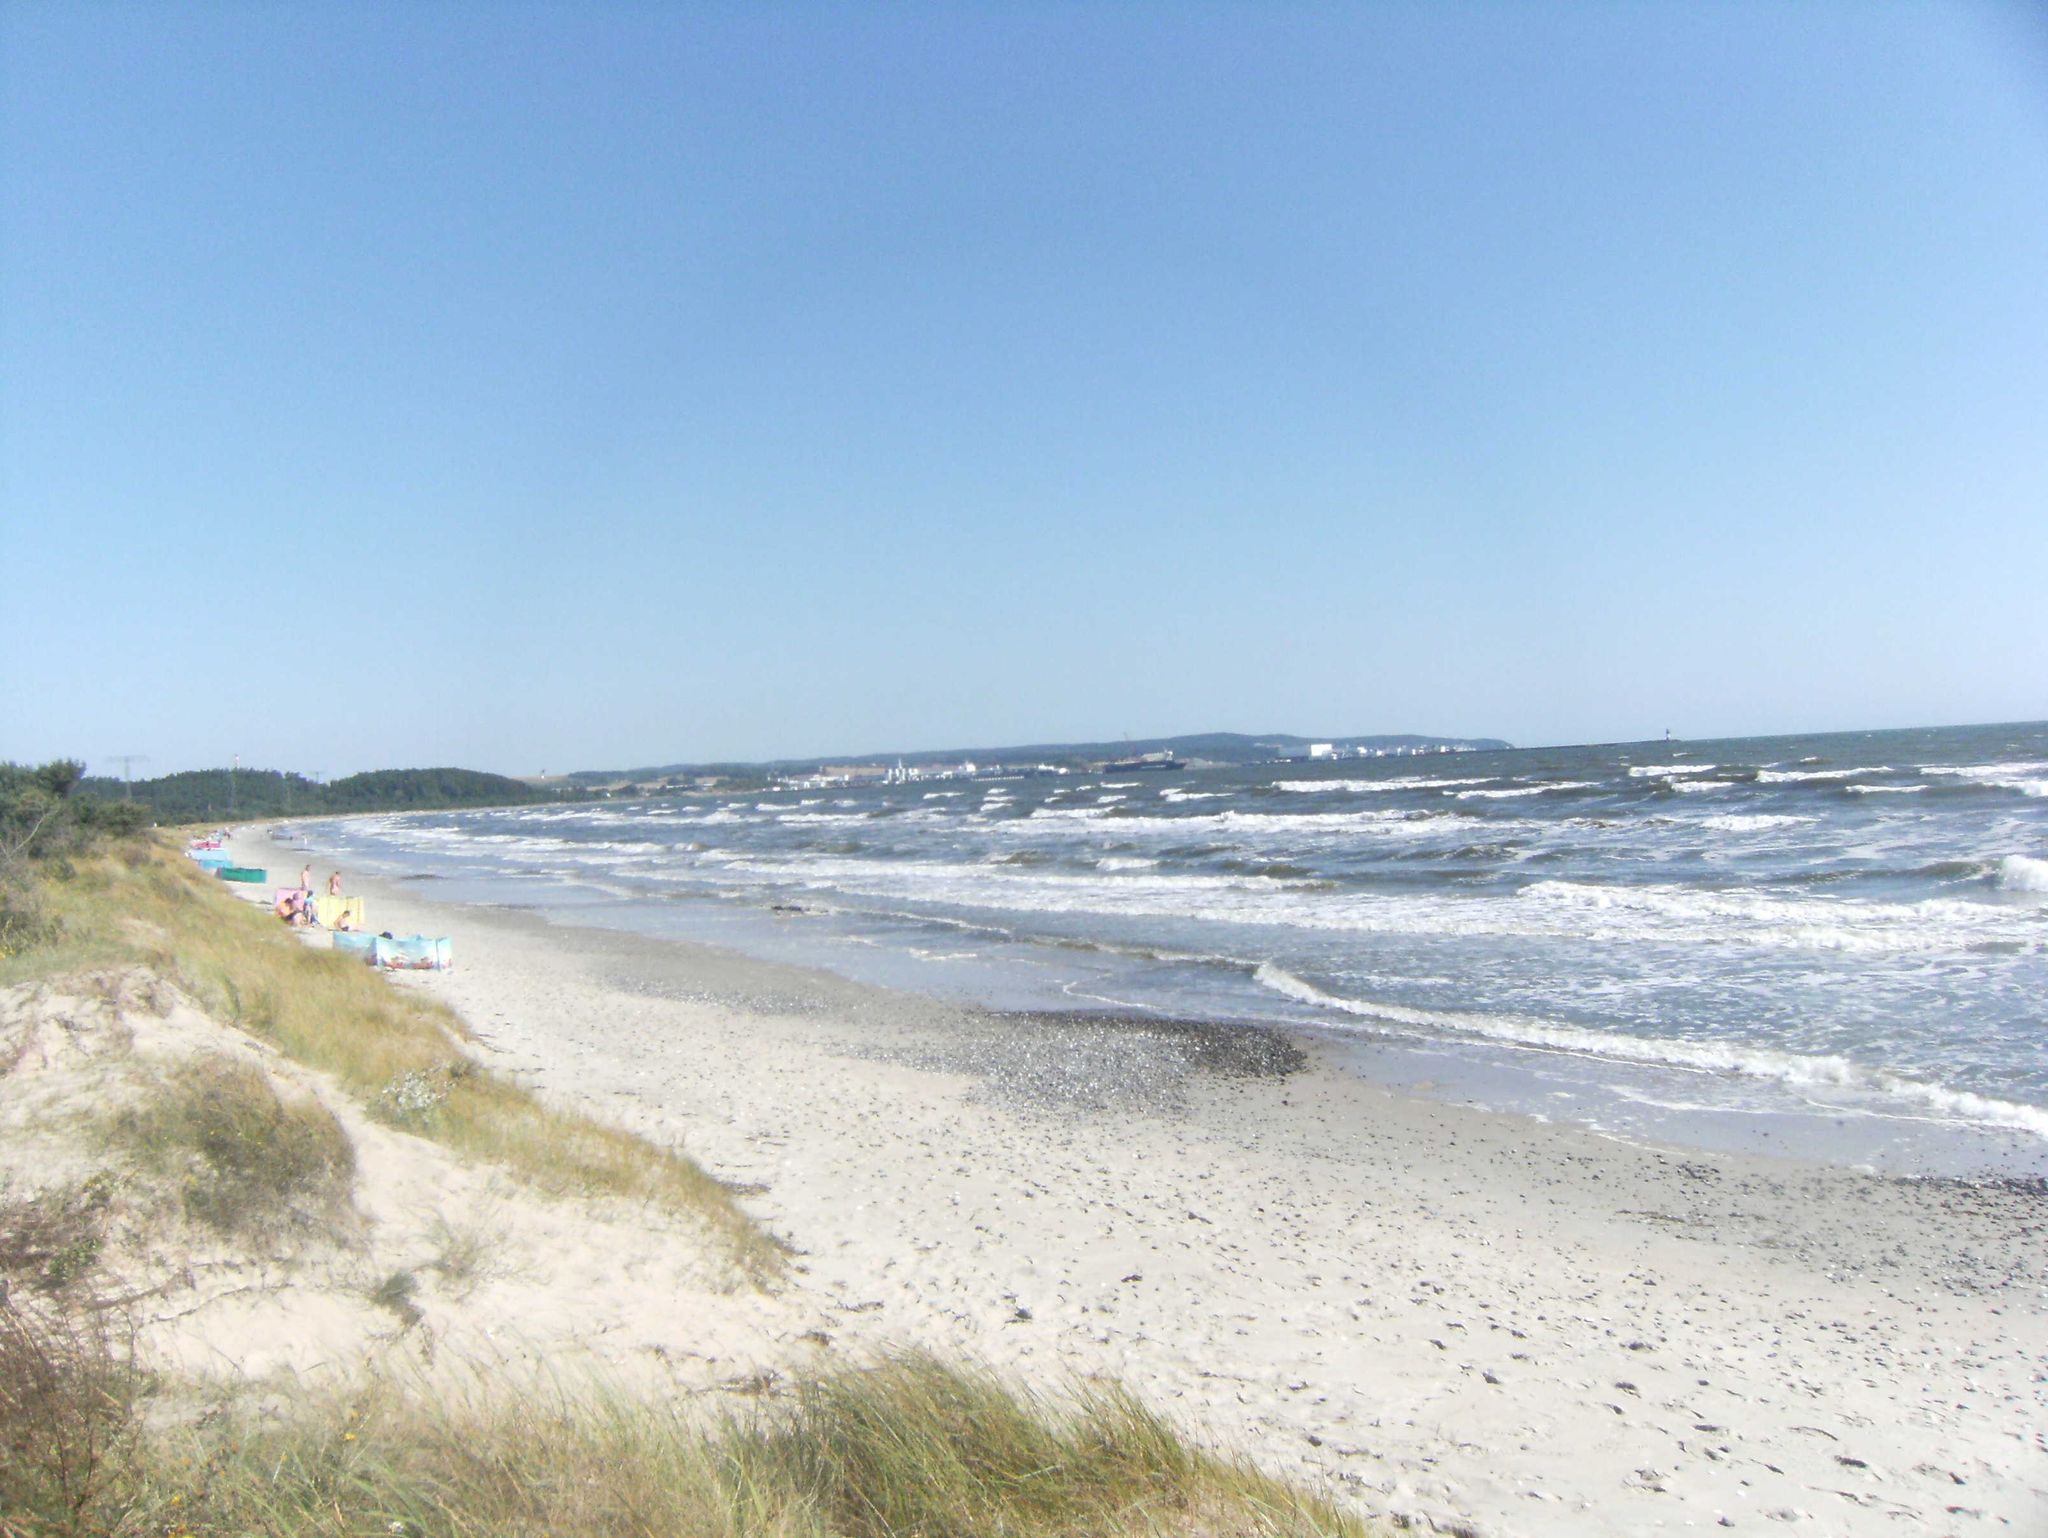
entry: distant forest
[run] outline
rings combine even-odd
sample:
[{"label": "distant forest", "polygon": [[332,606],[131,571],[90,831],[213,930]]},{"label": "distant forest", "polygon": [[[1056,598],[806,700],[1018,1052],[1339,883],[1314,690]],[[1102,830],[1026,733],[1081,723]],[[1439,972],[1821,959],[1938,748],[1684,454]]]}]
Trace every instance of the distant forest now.
[{"label": "distant forest", "polygon": [[89,777],[80,782],[76,794],[110,803],[130,799],[138,806],[148,808],[153,820],[170,823],[348,812],[439,809],[489,805],[513,805],[585,799],[586,792],[541,788],[506,776],[457,768],[438,768],[370,771],[323,783],[289,771],[246,768],[191,771],[128,783],[110,776]]}]

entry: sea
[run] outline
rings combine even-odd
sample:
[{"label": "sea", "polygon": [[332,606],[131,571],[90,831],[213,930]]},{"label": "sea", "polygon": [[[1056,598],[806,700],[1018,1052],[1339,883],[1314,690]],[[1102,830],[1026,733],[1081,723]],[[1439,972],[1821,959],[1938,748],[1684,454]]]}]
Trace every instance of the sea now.
[{"label": "sea", "polygon": [[433,885],[423,896],[535,910],[556,920],[673,936],[990,1007],[1235,1022],[1312,1034],[1341,1068],[1400,1091],[1578,1125],[1615,1138],[1685,1147],[1789,1153],[1908,1176],[2038,1179],[2048,1174],[2048,723],[1467,752],[1156,772],[991,778],[333,819],[305,831],[346,866]]}]

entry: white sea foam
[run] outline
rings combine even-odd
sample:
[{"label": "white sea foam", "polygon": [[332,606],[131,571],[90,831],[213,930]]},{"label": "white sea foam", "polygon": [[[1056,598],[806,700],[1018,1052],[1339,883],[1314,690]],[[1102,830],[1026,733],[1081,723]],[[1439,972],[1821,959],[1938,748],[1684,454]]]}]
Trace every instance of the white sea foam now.
[{"label": "white sea foam", "polygon": [[698,826],[744,824],[759,823],[762,819],[729,809],[718,809],[696,817],[677,819],[680,822]]},{"label": "white sea foam", "polygon": [[1213,826],[1219,830],[1266,833],[1287,837],[1310,833],[1360,833],[1416,837],[1483,828],[1503,831],[1513,825],[1499,824],[1465,814],[1429,814],[1374,809],[1351,812],[1284,814],[1232,811],[1175,819],[1132,818],[1119,823],[1120,830],[1130,822],[1159,822],[1169,824]]},{"label": "white sea foam", "polygon": [[1285,780],[1273,782],[1273,789],[1298,793],[1345,792],[1352,793],[1390,792],[1432,789],[1441,789],[1488,784],[1496,777],[1484,776],[1475,778],[1447,779],[1412,777],[1378,780],[1356,779],[1306,780]]},{"label": "white sea foam", "polygon": [[2048,769],[2048,761],[2029,761],[2000,764],[1960,766],[1928,766],[1922,772],[1929,775],[1943,775],[1994,788],[2010,789],[2032,798],[2048,798],[2048,778],[2041,777]]},{"label": "white sea foam", "polygon": [[1797,815],[1725,813],[1698,818],[1695,826],[1731,832],[1755,832],[1814,823],[1818,818]]},{"label": "white sea foam", "polygon": [[1460,790],[1455,794],[1458,799],[1482,798],[1487,799],[1505,799],[1540,795],[1548,792],[1592,788],[1598,788],[1597,782],[1581,782],[1561,781],[1534,784],[1512,788]]},{"label": "white sea foam", "polygon": [[1928,787],[1924,785],[1907,785],[1903,786],[1885,785],[1853,785],[1844,787],[1853,794],[1910,794],[1924,792]]},{"label": "white sea foam", "polygon": [[1318,987],[1269,962],[1257,967],[1253,978],[1263,986],[1302,1003],[1426,1033],[1474,1036],[1510,1045],[1654,1065],[1694,1072],[1723,1073],[1775,1080],[1796,1088],[1848,1090],[1897,1102],[1901,1115],[1929,1110],[1959,1119],[2024,1130],[2048,1140],[2048,1109],[1990,1097],[1863,1066],[1841,1056],[1796,1054],[1758,1045],[1633,1036],[1508,1015],[1432,1010],[1347,998]]},{"label": "white sea foam", "polygon": [[1995,764],[1956,766],[1925,766],[1921,772],[1981,780],[2002,779],[2011,776],[2027,776],[2048,773],[2048,761],[2021,761]]},{"label": "white sea foam", "polygon": [[1948,898],[1901,903],[1666,886],[1599,886],[1556,879],[1534,883],[1514,895],[1370,894],[1332,890],[1323,882],[1270,876],[1175,873],[1081,873],[1011,865],[897,861],[803,854],[755,862],[762,879],[858,896],[1026,913],[1103,914],[1373,935],[1551,937],[1605,946],[1641,944],[1825,951],[1869,955],[1955,952],[1985,941],[2040,946],[2047,935],[2039,911]]},{"label": "white sea foam", "polygon": [[2008,855],[1999,864],[1998,886],[2005,890],[2032,893],[2048,893],[2048,859],[2019,855]]},{"label": "white sea foam", "polygon": [[1675,791],[1686,793],[1692,793],[1726,791],[1733,788],[1737,782],[1721,780],[1693,779],[1680,779],[1670,782],[1670,788]]},{"label": "white sea foam", "polygon": [[1129,857],[1105,856],[1096,861],[1097,868],[1106,871],[1125,871],[1157,868],[1159,862],[1155,859],[1143,857]]},{"label": "white sea foam", "polygon": [[1343,812],[1290,814],[1230,811],[1173,816],[1119,814],[1119,807],[1098,805],[1036,808],[1025,824],[1083,823],[1105,825],[1120,837],[1184,839],[1229,835],[1271,838],[1279,847],[1306,837],[1321,840],[1344,834],[1422,838],[1478,829],[1506,831],[1514,827],[1467,815],[1435,815],[1378,809]]},{"label": "white sea foam", "polygon": [[1694,764],[1639,765],[1630,767],[1629,772],[1630,777],[1670,776],[1681,776],[1705,774],[1718,768],[1715,763]]},{"label": "white sea foam", "polygon": [[1992,905],[1938,897],[1907,903],[1768,894],[1749,890],[1717,890],[1668,885],[1597,885],[1565,880],[1546,880],[1523,888],[1518,900],[1563,914],[1580,913],[1598,930],[1655,930],[1663,937],[1703,943],[1739,943],[1773,948],[1875,953],[1949,949],[1979,940],[2024,940]]},{"label": "white sea foam", "polygon": [[1760,770],[1756,777],[1758,783],[1767,784],[1792,783],[1823,783],[1850,779],[1868,775],[1892,773],[1888,766],[1865,766],[1855,768],[1832,770],[1816,770],[1800,769],[1780,771],[1772,770]]}]

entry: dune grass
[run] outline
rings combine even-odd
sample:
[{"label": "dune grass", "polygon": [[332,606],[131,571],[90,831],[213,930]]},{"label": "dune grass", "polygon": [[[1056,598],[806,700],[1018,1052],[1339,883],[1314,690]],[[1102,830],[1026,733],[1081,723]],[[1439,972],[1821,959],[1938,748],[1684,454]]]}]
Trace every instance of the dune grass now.
[{"label": "dune grass", "polygon": [[177,1182],[186,1215],[224,1234],[248,1235],[331,1220],[347,1208],[355,1173],[355,1148],[334,1114],[312,1098],[282,1099],[267,1075],[253,1064],[207,1055],[174,1068],[145,1103],[124,1110],[115,1119],[113,1133],[149,1166]]},{"label": "dune grass", "polygon": [[205,1011],[333,1077],[376,1116],[472,1157],[498,1163],[539,1188],[558,1194],[605,1195],[641,1200],[701,1222],[740,1280],[764,1286],[782,1274],[785,1253],[739,1206],[733,1193],[686,1156],[575,1113],[548,1108],[522,1088],[488,1071],[460,1050],[465,1029],[455,1013],[428,996],[398,988],[350,957],[307,947],[263,910],[237,900],[169,847],[151,846],[97,856],[46,886],[45,904],[61,926],[61,939],[41,950],[9,958],[0,969],[0,983],[85,965],[137,963],[181,986]]},{"label": "dune grass", "polygon": [[143,1385],[133,1366],[129,1342],[117,1336],[107,1311],[58,1300],[0,1297],[0,1538],[104,1533],[107,1499],[123,1474],[136,1468],[136,1401]]},{"label": "dune grass", "polygon": [[0,1479],[0,1535],[125,1534],[196,1538],[259,1533],[287,1538],[348,1538],[373,1533],[428,1538],[946,1538],[1130,1538],[1161,1534],[1364,1538],[1361,1521],[1235,1461],[1196,1451],[1122,1390],[1085,1388],[1058,1402],[1020,1393],[985,1372],[910,1355],[805,1381],[791,1395],[710,1421],[680,1407],[601,1393],[511,1395],[481,1382],[435,1394],[383,1377],[349,1391],[230,1401],[195,1419],[134,1415],[136,1381],[107,1344],[0,1305],[0,1350],[21,1388],[0,1394],[0,1438],[17,1450]]}]

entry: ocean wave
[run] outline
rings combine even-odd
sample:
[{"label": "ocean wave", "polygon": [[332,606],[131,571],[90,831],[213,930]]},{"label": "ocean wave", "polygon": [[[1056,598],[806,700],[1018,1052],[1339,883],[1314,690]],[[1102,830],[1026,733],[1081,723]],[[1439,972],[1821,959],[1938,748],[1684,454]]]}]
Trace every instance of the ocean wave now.
[{"label": "ocean wave", "polygon": [[2048,1140],[2048,1108],[1995,1098],[1859,1064],[1841,1056],[1797,1054],[1759,1045],[1634,1036],[1513,1016],[1433,1010],[1347,998],[1319,987],[1268,961],[1253,972],[1256,983],[1303,1004],[1426,1033],[1471,1037],[1534,1050],[1548,1050],[1690,1071],[1770,1079],[1796,1088],[1845,1090],[1898,1102],[1901,1113],[1933,1111],[1957,1119],[2022,1130]]},{"label": "ocean wave", "polygon": [[1401,837],[1427,837],[1461,828],[1508,826],[1464,814],[1370,809],[1342,812],[1267,813],[1235,810],[1174,816],[1134,813],[1117,806],[1037,807],[1020,825],[1028,830],[1033,825],[1081,824],[1122,837],[1183,839],[1200,835],[1230,834],[1272,836],[1280,840],[1347,834]]},{"label": "ocean wave", "polygon": [[2016,775],[2028,776],[2048,773],[2048,760],[2036,760],[1960,766],[1923,766],[1920,772],[1974,779],[1993,779]]},{"label": "ocean wave", "polygon": [[1095,862],[1098,869],[1106,871],[1124,871],[1154,869],[1159,865],[1158,859],[1135,856],[1106,856],[1100,858]]},{"label": "ocean wave", "polygon": [[1723,780],[1685,778],[1668,782],[1671,790],[1683,793],[1692,793],[1725,791],[1733,788],[1738,782]]},{"label": "ocean wave", "polygon": [[1785,814],[1755,814],[1725,813],[1698,818],[1694,826],[1732,832],[1754,832],[1815,823],[1820,819],[1814,817]]},{"label": "ocean wave", "polygon": [[1364,833],[1383,836],[1426,837],[1465,828],[1510,826],[1462,814],[1373,810],[1349,812],[1284,814],[1238,811],[1234,810],[1175,819],[1128,818],[1118,822],[1119,833],[1132,823],[1157,821],[1163,824],[1278,835],[1283,838],[1314,833]]},{"label": "ocean wave", "polygon": [[1855,794],[1909,794],[1922,792],[1930,788],[1924,785],[1851,785],[1844,787],[1848,792]]},{"label": "ocean wave", "polygon": [[1996,787],[2013,789],[2030,798],[2048,798],[2048,779],[2016,779],[2012,780],[1994,780],[1983,782]]},{"label": "ocean wave", "polygon": [[2008,855],[1999,862],[1997,885],[2003,890],[2031,893],[2048,893],[2048,859],[2019,855]]},{"label": "ocean wave", "polygon": [[1493,789],[1469,789],[1456,792],[1456,799],[1510,799],[1544,794],[1549,792],[1599,788],[1598,782],[1582,782],[1561,781],[1540,783],[1511,788]]},{"label": "ocean wave", "polygon": [[1825,783],[1894,772],[1889,766],[1864,766],[1855,768],[1828,770],[1795,769],[1791,770],[1759,770],[1756,775],[1757,784]]},{"label": "ocean wave", "polygon": [[1875,953],[1949,949],[1961,944],[1993,939],[2041,944],[2041,933],[2014,933],[1996,905],[1949,898],[1930,898],[1908,903],[1810,896],[1787,897],[1747,889],[1725,890],[1653,885],[1598,885],[1555,879],[1535,882],[1520,891],[1519,901],[1611,921],[1633,918],[1671,938],[1711,943],[1735,942],[1779,948]]},{"label": "ocean wave", "polygon": [[[1985,948],[2041,949],[2048,941],[2040,910],[1954,898],[1932,898],[1906,903],[1745,889],[1705,890],[1675,886],[1598,886],[1558,879],[1536,881],[1510,894],[1360,892],[1319,878],[1301,879],[1280,862],[1260,861],[1259,874],[1221,875],[1169,871],[1103,873],[956,862],[909,862],[808,853],[752,862],[758,880],[860,897],[1009,912],[1168,919],[1311,932],[1432,937],[1512,937],[1560,939],[1606,947],[1619,945],[1904,955]],[[1263,873],[1288,869],[1285,879]]]},{"label": "ocean wave", "polygon": [[1631,766],[1628,771],[1630,777],[1655,777],[1700,775],[1714,771],[1718,766],[1714,764],[1666,764],[1662,765],[1641,765]]},{"label": "ocean wave", "polygon": [[1354,779],[1306,780],[1284,780],[1272,782],[1272,789],[1298,793],[1345,792],[1349,793],[1392,792],[1482,785],[1491,783],[1497,776],[1483,776],[1475,778],[1445,779],[1422,777],[1411,777],[1380,780]]}]

